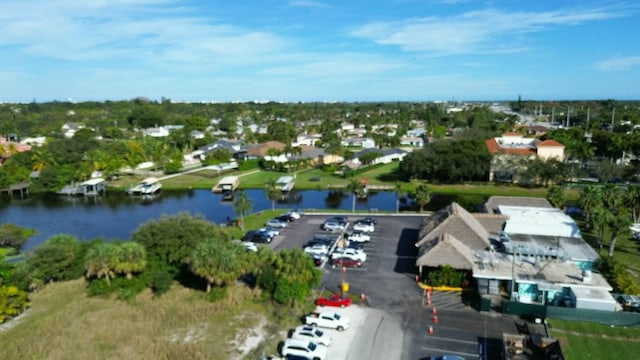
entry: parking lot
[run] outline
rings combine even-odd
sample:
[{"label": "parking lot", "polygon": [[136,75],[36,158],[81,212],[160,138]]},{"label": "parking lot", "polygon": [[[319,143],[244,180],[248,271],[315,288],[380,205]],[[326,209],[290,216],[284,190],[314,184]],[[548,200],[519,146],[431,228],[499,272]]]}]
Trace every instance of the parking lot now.
[{"label": "parking lot", "polygon": [[[432,297],[432,306],[427,306],[423,291],[415,284],[417,250],[414,245],[423,216],[388,216],[374,216],[378,223],[369,243],[363,244],[368,259],[361,268],[349,268],[344,272],[327,264],[322,267],[324,288],[338,293],[343,280],[349,283],[351,294],[357,297],[364,294],[366,307],[372,311],[371,319],[364,322],[360,330],[346,331],[345,335],[359,331],[352,340],[352,347],[345,356],[336,358],[361,358],[362,352],[366,351],[370,359],[383,359],[398,358],[396,354],[386,352],[386,348],[401,346],[401,359],[429,359],[430,355],[453,354],[469,359],[477,359],[479,351],[485,353],[487,359],[499,358],[502,332],[517,332],[518,319],[493,313],[482,313],[464,304],[459,293],[433,292]],[[276,249],[296,247],[302,248],[312,239],[326,219],[334,215],[307,215],[293,222],[274,239],[270,246]],[[347,215],[350,223],[365,216]],[[396,332],[401,329],[402,334],[379,337],[379,333],[391,334]],[[436,308],[438,323],[434,321],[432,308]],[[379,351],[371,351],[374,347]]]}]

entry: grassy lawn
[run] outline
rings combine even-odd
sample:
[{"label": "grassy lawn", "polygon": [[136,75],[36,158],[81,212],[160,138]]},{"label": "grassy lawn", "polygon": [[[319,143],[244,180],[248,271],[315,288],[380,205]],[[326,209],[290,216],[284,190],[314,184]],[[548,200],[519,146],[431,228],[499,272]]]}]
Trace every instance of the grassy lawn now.
[{"label": "grassy lawn", "polygon": [[[11,359],[244,359],[256,359],[262,354],[277,353],[276,345],[285,337],[285,331],[299,322],[300,309],[293,311],[282,309],[286,315],[278,319],[271,315],[276,313],[270,304],[261,300],[259,292],[243,285],[230,288],[228,299],[213,303],[204,299],[204,292],[185,288],[176,283],[169,292],[155,299],[150,292],[143,292],[132,303],[110,299],[87,297],[85,293],[84,279],[67,282],[51,284],[33,295],[31,309],[10,328],[1,333],[0,340],[2,358]],[[247,351],[237,350],[247,346]]]},{"label": "grassy lawn", "polygon": [[560,341],[564,355],[568,360],[589,359],[633,359],[640,349],[640,328],[629,328],[613,327],[587,322],[577,322],[548,319],[551,326],[551,335]]}]

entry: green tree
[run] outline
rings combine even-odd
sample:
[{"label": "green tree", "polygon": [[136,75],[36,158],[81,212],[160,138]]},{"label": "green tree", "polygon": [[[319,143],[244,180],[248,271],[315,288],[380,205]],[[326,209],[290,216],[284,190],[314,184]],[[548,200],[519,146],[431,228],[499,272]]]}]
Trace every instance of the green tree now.
[{"label": "green tree", "polygon": [[87,251],[85,258],[85,266],[87,278],[93,277],[104,278],[109,286],[111,283],[111,279],[115,277],[117,259],[119,254],[119,248],[118,244],[111,242],[100,242],[93,244]]},{"label": "green tree", "polygon": [[593,228],[593,224],[591,220],[594,211],[602,206],[602,195],[600,189],[597,187],[591,186],[590,185],[582,188],[579,197],[578,204],[583,211],[585,215],[585,222],[589,228]]},{"label": "green tree", "polygon": [[555,185],[550,188],[549,189],[547,193],[547,199],[551,204],[553,206],[557,208],[562,208],[564,205],[566,200],[565,199],[565,193],[564,189],[565,188],[560,185]]},{"label": "green tree", "polygon": [[207,287],[206,292],[209,293],[213,284],[222,285],[227,285],[236,281],[243,271],[242,264],[242,257],[245,254],[242,249],[229,242],[208,238],[198,244],[192,252],[188,259],[188,265],[192,272],[198,276],[204,278],[207,282]]},{"label": "green tree", "polygon": [[361,195],[365,191],[365,186],[361,180],[357,178],[351,178],[348,183],[347,186],[347,191],[351,194],[352,202],[352,212],[355,212],[356,197]]},{"label": "green tree", "polygon": [[272,210],[275,210],[275,202],[282,197],[283,194],[282,191],[277,184],[275,179],[271,178],[269,178],[266,183],[265,188],[267,198],[271,201],[272,206]]},{"label": "green tree", "polygon": [[617,238],[620,236],[630,235],[630,230],[629,228],[631,224],[630,216],[627,209],[621,209],[610,217],[608,225],[610,236],[609,248],[608,253],[609,257],[613,257]]},{"label": "green tree", "polygon": [[287,144],[289,144],[295,140],[297,135],[297,130],[294,124],[288,121],[284,121],[274,120],[269,123],[267,130],[267,134],[271,140],[278,141]]},{"label": "green tree", "polygon": [[431,200],[431,192],[427,186],[428,185],[421,184],[416,187],[414,191],[411,195],[414,201],[419,207],[419,211],[422,212],[427,204],[428,205]]},{"label": "green tree", "polygon": [[253,207],[253,202],[249,198],[244,191],[239,191],[233,204],[233,208],[236,213],[240,216],[241,225],[241,229],[244,230],[244,216],[250,213]]},{"label": "green tree", "polygon": [[133,276],[133,273],[138,273],[144,271],[147,265],[146,252],[144,246],[138,243],[130,241],[127,241],[119,244],[115,258],[114,271],[119,274],[125,274],[127,279],[131,280]]},{"label": "green tree", "polygon": [[191,215],[187,212],[183,212],[172,216],[164,215],[158,220],[151,220],[141,226],[132,233],[132,240],[141,244],[146,248],[147,254],[149,261],[154,261],[158,259],[177,269],[182,266],[197,244],[206,238],[229,239],[229,235],[218,226],[208,221],[201,215]]},{"label": "green tree", "polygon": [[11,223],[6,223],[1,225],[0,226],[0,247],[10,247],[15,249],[20,250],[29,237],[33,236],[36,232],[35,229],[27,228],[23,228]]},{"label": "green tree", "polygon": [[53,235],[46,242],[35,247],[33,253],[27,257],[27,262],[32,270],[35,277],[44,281],[58,281],[76,279],[82,276],[84,269],[84,251],[83,247],[76,237],[68,235]]}]

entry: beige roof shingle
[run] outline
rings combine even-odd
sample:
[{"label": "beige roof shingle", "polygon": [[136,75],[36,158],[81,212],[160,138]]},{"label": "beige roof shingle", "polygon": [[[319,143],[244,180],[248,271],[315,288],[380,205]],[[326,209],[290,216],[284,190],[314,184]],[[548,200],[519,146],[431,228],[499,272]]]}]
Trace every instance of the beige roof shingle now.
[{"label": "beige roof shingle", "polygon": [[456,269],[472,270],[474,262],[472,251],[459,240],[452,235],[444,233],[440,236],[433,246],[429,248],[425,247],[421,248],[420,255],[415,263],[418,266],[440,267],[438,266],[448,265]]}]

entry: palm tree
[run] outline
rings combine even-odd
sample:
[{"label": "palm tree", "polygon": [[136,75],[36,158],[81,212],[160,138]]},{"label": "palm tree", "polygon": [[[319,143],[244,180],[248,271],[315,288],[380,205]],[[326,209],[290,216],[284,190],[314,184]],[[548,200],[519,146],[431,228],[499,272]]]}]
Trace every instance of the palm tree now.
[{"label": "palm tree", "polygon": [[585,219],[586,223],[589,228],[593,228],[593,225],[591,221],[591,218],[594,211],[602,206],[602,195],[600,189],[596,187],[590,185],[583,188],[580,193],[578,204],[581,208],[585,215]]},{"label": "palm tree", "polygon": [[282,194],[283,195],[281,190],[278,186],[275,179],[271,178],[269,178],[266,183],[265,188],[266,186],[266,194],[267,198],[271,201],[272,206],[272,210],[275,210],[275,203],[278,199],[282,198]]},{"label": "palm tree", "polygon": [[248,197],[244,191],[239,191],[235,201],[234,200],[233,207],[234,211],[240,216],[241,228],[244,231],[244,216],[249,213],[250,213],[253,207],[253,203]]},{"label": "palm tree", "polygon": [[609,209],[617,209],[621,203],[623,199],[622,194],[619,189],[613,184],[606,184],[602,192],[603,206]]},{"label": "palm tree", "polygon": [[115,243],[109,242],[103,242],[94,245],[88,249],[85,259],[85,268],[87,272],[87,277],[95,276],[98,278],[104,277],[107,283],[110,285],[110,281],[113,277],[115,272],[114,269],[119,248]]},{"label": "palm tree", "polygon": [[356,194],[360,194],[364,189],[364,185],[363,184],[359,179],[355,178],[351,178],[348,183],[347,186],[347,190],[351,193],[352,199],[352,212],[355,212],[355,210]]},{"label": "palm tree", "polygon": [[413,197],[414,202],[420,206],[420,212],[422,212],[425,206],[430,202],[431,198],[431,193],[429,189],[426,185],[422,184],[418,186],[412,194],[412,199]]},{"label": "palm tree", "polygon": [[403,183],[397,182],[394,184],[394,188],[396,193],[396,213],[399,213],[400,201],[400,194],[402,190],[402,184]]},{"label": "palm tree", "polygon": [[633,222],[637,222],[640,221],[640,186],[636,185],[632,185],[627,188],[625,199],[625,204],[631,209]]},{"label": "palm tree", "polygon": [[220,241],[216,239],[207,239],[197,244],[190,256],[188,260],[190,270],[195,274],[203,278],[207,281],[207,287],[206,291],[210,292],[212,284],[225,285],[234,281],[241,275],[242,271],[241,253],[237,247],[233,247],[230,243]]},{"label": "palm tree", "polygon": [[562,208],[564,205],[565,200],[564,197],[564,188],[560,185],[554,185],[548,190],[547,195],[547,199],[551,204],[553,206],[557,208]]},{"label": "palm tree", "polygon": [[597,244],[598,252],[602,251],[604,234],[610,223],[612,215],[610,211],[601,207],[597,207],[591,214],[592,227],[596,231],[597,235]]},{"label": "palm tree", "polygon": [[127,279],[132,280],[132,273],[137,273],[142,271],[147,267],[146,250],[143,245],[132,241],[120,243],[115,261],[114,268],[115,273],[125,274]]},{"label": "palm tree", "polygon": [[609,221],[610,238],[608,256],[612,257],[614,253],[615,246],[618,236],[622,235],[622,236],[630,234],[630,228],[631,222],[629,214],[627,209],[622,209],[612,216]]}]

